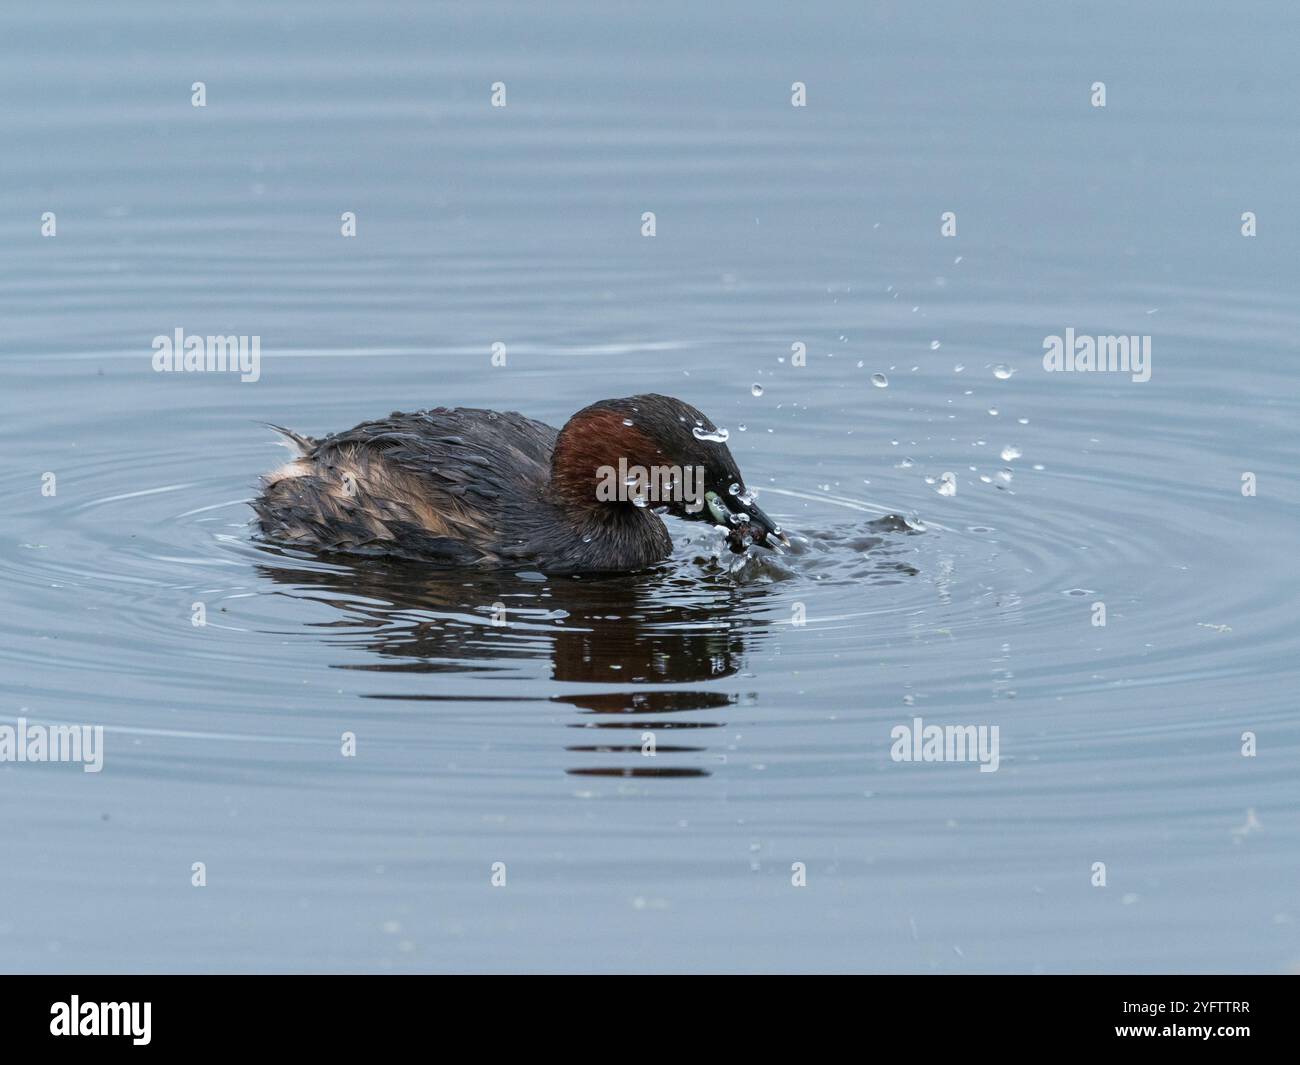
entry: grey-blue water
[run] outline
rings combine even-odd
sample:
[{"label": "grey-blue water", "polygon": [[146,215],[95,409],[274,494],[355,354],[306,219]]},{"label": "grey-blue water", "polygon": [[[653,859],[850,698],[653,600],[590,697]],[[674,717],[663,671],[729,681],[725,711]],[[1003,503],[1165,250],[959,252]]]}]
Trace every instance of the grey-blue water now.
[{"label": "grey-blue water", "polygon": [[[605,5],[84,2],[7,8],[0,41],[0,723],[103,725],[103,771],[66,763],[0,762],[0,968],[9,971],[1288,971],[1300,965],[1296,529],[1300,17],[1291,3]],[[649,391],[679,395],[725,426],[742,471],[799,546],[782,559],[734,561],[707,525],[677,525],[675,558],[655,571],[607,581],[430,573],[277,552],[253,538],[247,501],[283,455],[262,420],[321,435],[396,410],[453,404],[518,410],[556,425],[592,400]],[[260,336],[260,378],[153,370],[153,338],[184,333]],[[1151,337],[1150,376],[1043,369],[1044,339],[1066,333]],[[896,761],[891,729],[924,724],[998,727],[999,764]]]}]

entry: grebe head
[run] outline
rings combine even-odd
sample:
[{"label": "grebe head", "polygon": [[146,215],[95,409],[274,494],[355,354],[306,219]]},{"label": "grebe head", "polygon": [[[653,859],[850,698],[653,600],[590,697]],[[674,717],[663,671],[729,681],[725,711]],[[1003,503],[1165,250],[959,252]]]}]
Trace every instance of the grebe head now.
[{"label": "grebe head", "polygon": [[575,414],[560,431],[552,459],[552,490],[563,505],[594,513],[631,506],[661,510],[689,520],[706,521],[726,528],[734,548],[743,538],[766,547],[788,542],[778,527],[755,504],[726,442],[728,434],[695,408],[672,397],[650,394],[598,401]]}]

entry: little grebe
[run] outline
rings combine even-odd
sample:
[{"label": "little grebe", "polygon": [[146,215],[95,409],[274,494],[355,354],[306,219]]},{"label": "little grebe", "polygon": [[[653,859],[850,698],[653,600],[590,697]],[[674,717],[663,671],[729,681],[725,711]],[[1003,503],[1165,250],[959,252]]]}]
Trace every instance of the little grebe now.
[{"label": "little grebe", "polygon": [[316,441],[273,425],[298,450],[298,457],[264,478],[263,492],[253,503],[264,536],[279,543],[312,549],[395,556],[443,566],[534,568],[550,573],[619,572],[640,569],[665,559],[672,549],[671,538],[655,510],[724,526],[732,551],[788,542],[776,525],[754,505],[722,433],[696,409],[672,397],[651,394],[597,402],[574,414],[560,431],[517,413],[461,408],[398,413]]}]

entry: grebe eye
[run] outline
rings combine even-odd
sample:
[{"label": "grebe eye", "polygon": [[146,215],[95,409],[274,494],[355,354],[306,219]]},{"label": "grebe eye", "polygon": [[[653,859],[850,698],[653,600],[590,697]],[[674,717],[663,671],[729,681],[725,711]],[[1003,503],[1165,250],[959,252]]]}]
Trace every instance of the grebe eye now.
[{"label": "grebe eye", "polygon": [[711,514],[718,523],[723,524],[727,524],[728,515],[726,510],[721,503],[720,497],[714,492],[710,491],[705,493],[705,500]]}]

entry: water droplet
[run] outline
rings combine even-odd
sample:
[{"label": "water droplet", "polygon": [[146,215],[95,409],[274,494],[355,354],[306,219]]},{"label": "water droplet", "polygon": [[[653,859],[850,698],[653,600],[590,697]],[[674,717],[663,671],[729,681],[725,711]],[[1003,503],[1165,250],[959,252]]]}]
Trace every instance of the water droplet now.
[{"label": "water droplet", "polygon": [[949,497],[956,495],[956,484],[955,477],[951,474],[946,474],[936,490],[939,495]]},{"label": "water droplet", "polygon": [[987,412],[990,416],[998,416],[999,412],[997,408],[989,408]]},{"label": "water droplet", "polygon": [[913,467],[914,463],[910,457],[905,457],[900,462],[895,465],[895,468],[902,469],[909,469]]},{"label": "water droplet", "polygon": [[964,372],[965,368],[964,364],[958,364],[954,365],[954,373],[960,373]]},{"label": "water droplet", "polygon": [[1000,456],[1003,461],[1009,462],[1021,457],[1022,453],[1020,449],[1013,445],[1007,445],[1001,451]]},{"label": "water droplet", "polygon": [[742,422],[737,425],[738,431],[743,432],[747,431],[747,424]]},{"label": "water droplet", "polygon": [[754,397],[761,397],[765,391],[761,384],[756,383],[751,386],[751,392]]},{"label": "water droplet", "polygon": [[629,427],[634,426],[634,421],[631,419],[623,419],[623,425]]},{"label": "water droplet", "polygon": [[632,501],[635,506],[643,509],[647,507],[649,502],[646,496],[642,495],[637,495],[632,498]]},{"label": "water droplet", "polygon": [[693,428],[693,434],[696,439],[706,441],[723,443],[729,439],[729,431],[725,429],[717,429],[710,431],[699,427]]},{"label": "water droplet", "polygon": [[877,372],[871,376],[871,382],[876,388],[888,388],[888,380],[885,374]]},{"label": "water droplet", "polygon": [[929,346],[931,350],[939,350],[941,346],[941,342],[937,339],[931,341]]},{"label": "water droplet", "polygon": [[740,485],[734,482],[729,485],[728,490],[731,495],[737,495],[740,490]]},{"label": "water droplet", "polygon": [[993,369],[993,373],[996,378],[1002,380],[1008,379],[1014,374],[1015,370],[1005,364],[998,364]]},{"label": "water droplet", "polygon": [[1013,471],[1009,468],[1003,468],[998,473],[998,477],[1004,482],[1010,482],[1013,477]]}]

